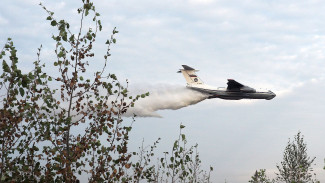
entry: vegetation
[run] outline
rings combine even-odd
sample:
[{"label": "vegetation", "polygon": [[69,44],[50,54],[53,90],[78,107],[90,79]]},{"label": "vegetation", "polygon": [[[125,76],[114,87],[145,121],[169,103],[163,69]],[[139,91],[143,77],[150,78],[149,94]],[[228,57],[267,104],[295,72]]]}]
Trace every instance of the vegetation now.
[{"label": "vegetation", "polygon": [[[125,87],[119,82],[114,74],[104,74],[110,54],[110,46],[117,41],[113,36],[119,32],[114,28],[112,35],[106,42],[107,46],[107,52],[104,56],[103,69],[93,74],[95,78],[87,78],[86,72],[92,57],[94,57],[93,47],[98,33],[102,30],[100,15],[96,10],[94,4],[88,0],[82,0],[82,6],[77,10],[80,17],[80,24],[78,33],[73,33],[68,22],[56,19],[53,12],[41,5],[48,14],[47,19],[51,25],[57,29],[58,33],[52,36],[56,44],[55,51],[56,59],[53,63],[57,75],[50,75],[44,72],[45,63],[43,65],[40,58],[42,46],[38,50],[37,59],[34,63],[34,70],[24,74],[18,67],[17,51],[10,37],[1,51],[2,67],[3,72],[0,77],[1,102],[0,117],[0,182],[78,182],[79,177],[86,175],[89,182],[138,182],[142,180],[156,182],[196,182],[200,181],[209,182],[209,175],[200,170],[200,162],[196,145],[187,149],[185,135],[180,132],[179,139],[175,141],[171,154],[165,152],[165,157],[161,158],[157,166],[151,165],[154,150],[158,141],[148,151],[144,148],[138,153],[128,151],[129,134],[132,128],[129,123],[124,122],[123,114],[140,98],[147,97],[149,93],[129,97],[128,82]],[[88,17],[93,23],[93,27],[84,29],[83,24]],[[134,163],[131,157],[138,154],[138,162]],[[185,127],[181,125],[181,129]]]},{"label": "vegetation", "polygon": [[289,141],[284,151],[282,164],[277,166],[279,173],[276,173],[276,178],[271,181],[266,175],[264,169],[255,172],[254,176],[252,178],[249,182],[254,183],[283,182],[288,183],[307,183],[305,182],[316,183],[320,181],[313,179],[313,172],[312,165],[316,157],[310,158],[307,153],[307,146],[305,142],[303,137],[299,131],[295,137],[293,142]]},{"label": "vegetation", "polygon": [[182,133],[182,129],[186,127],[184,125],[180,125],[180,131],[178,139],[174,143],[171,152],[164,152],[164,157],[158,158],[157,165],[150,164],[154,155],[154,150],[160,139],[155,142],[153,146],[150,146],[150,150],[148,150],[142,146],[138,154],[140,158],[138,162],[133,165],[134,171],[134,177],[137,183],[141,180],[145,180],[148,182],[182,182],[186,183],[191,182],[210,182],[210,174],[213,169],[211,166],[209,172],[203,171],[201,168],[201,161],[199,158],[199,154],[197,150],[198,145],[187,147],[187,142],[185,134]]},{"label": "vegetation", "polygon": [[277,166],[279,172],[277,175],[277,181],[289,183],[296,182],[296,183],[309,182],[318,182],[312,178],[313,176],[312,172],[313,170],[311,166],[315,159],[315,156],[314,158],[310,158],[307,154],[307,149],[306,144],[304,141],[303,137],[299,131],[298,134],[294,137],[294,141],[290,142],[290,139],[285,149],[283,156],[283,162],[282,160],[281,165],[282,166],[278,165]]},{"label": "vegetation", "polygon": [[252,176],[250,181],[248,182],[253,183],[271,183],[271,181],[266,175],[265,171],[266,171],[265,169],[261,169],[261,170],[254,172],[256,173]]}]

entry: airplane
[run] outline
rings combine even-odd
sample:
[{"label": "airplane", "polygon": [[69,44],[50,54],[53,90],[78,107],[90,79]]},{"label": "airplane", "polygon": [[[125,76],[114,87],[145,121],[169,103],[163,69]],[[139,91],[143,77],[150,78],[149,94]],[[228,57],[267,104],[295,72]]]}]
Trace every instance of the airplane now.
[{"label": "airplane", "polygon": [[254,99],[263,99],[270,100],[272,99],[277,95],[270,90],[266,91],[258,91],[255,89],[248,86],[242,84],[232,79],[228,79],[227,86],[228,84],[227,88],[223,87],[214,87],[204,84],[204,82],[198,77],[196,73],[198,70],[193,69],[193,68],[186,65],[181,66],[185,69],[180,69],[177,73],[182,73],[185,78],[187,82],[187,88],[203,93],[207,95],[209,99],[214,98],[218,98],[228,100]]}]

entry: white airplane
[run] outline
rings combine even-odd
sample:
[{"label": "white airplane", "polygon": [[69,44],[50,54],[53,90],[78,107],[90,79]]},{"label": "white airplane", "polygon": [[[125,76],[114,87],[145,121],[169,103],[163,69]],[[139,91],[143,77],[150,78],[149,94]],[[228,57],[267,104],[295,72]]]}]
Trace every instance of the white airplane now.
[{"label": "white airplane", "polygon": [[269,100],[273,99],[276,95],[276,94],[269,90],[267,91],[258,91],[255,89],[248,86],[246,86],[232,79],[228,79],[227,86],[228,84],[227,88],[223,87],[217,87],[219,88],[214,87],[204,84],[202,80],[198,77],[196,73],[199,70],[196,70],[186,65],[182,65],[184,69],[181,69],[177,72],[183,74],[187,82],[187,87],[193,90],[195,90],[208,95],[208,98],[219,98],[227,100],[253,99],[264,99]]}]

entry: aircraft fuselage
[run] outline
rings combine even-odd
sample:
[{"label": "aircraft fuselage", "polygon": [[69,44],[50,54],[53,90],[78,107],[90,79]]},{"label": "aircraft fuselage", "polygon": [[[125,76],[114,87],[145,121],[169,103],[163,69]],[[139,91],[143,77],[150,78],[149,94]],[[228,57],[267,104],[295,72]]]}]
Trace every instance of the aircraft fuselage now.
[{"label": "aircraft fuselage", "polygon": [[269,100],[273,99],[276,95],[271,91],[255,91],[251,92],[239,91],[230,91],[226,89],[216,89],[207,87],[203,87],[189,86],[188,84],[187,88],[201,92],[207,94],[209,99],[214,98],[219,98],[229,100],[251,99],[264,99]]},{"label": "aircraft fuselage", "polygon": [[227,88],[223,87],[218,87],[218,88],[204,84],[204,82],[198,77],[196,73],[198,70],[193,69],[193,68],[186,65],[182,65],[183,67],[184,68],[179,70],[178,73],[182,73],[187,83],[187,87],[193,90],[206,94],[208,98],[219,98],[227,100],[253,99],[264,99],[269,100],[273,99],[276,95],[271,91],[270,90],[266,91],[257,91],[257,90],[246,85],[244,85],[232,79],[228,79],[227,86]]}]

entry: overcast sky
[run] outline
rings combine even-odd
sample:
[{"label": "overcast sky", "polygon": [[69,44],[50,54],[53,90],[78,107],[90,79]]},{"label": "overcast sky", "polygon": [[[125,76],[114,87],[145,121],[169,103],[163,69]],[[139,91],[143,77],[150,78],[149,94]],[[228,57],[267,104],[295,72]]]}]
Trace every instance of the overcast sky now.
[{"label": "overcast sky", "polygon": [[[218,99],[207,100],[183,109],[158,111],[163,118],[138,118],[134,125],[131,147],[135,148],[141,145],[142,137],[149,144],[159,137],[163,138],[158,150],[167,151],[172,147],[172,141],[178,134],[178,127],[181,122],[186,126],[185,131],[191,144],[198,143],[201,157],[205,168],[211,165],[215,170],[212,175],[212,181],[217,182],[225,181],[239,183],[248,181],[256,169],[267,168],[267,174],[272,177],[282,159],[282,154],[289,138],[301,131],[307,143],[309,155],[316,158],[314,169],[320,182],[325,182],[324,160],[325,156],[325,91],[325,10],[325,2],[320,0],[301,1],[297,0],[243,0],[239,1],[229,0],[166,0],[162,1],[144,0],[102,0],[94,2],[101,17],[104,29],[100,34],[95,46],[96,62],[91,65],[91,71],[100,68],[105,50],[105,43],[115,25],[120,32],[117,36],[117,44],[112,47],[112,55],[109,65],[109,71],[116,74],[122,80],[128,79],[133,87],[141,84],[151,86],[168,85],[185,86],[185,79],[176,72],[183,63],[201,71],[197,74],[209,85],[226,86],[226,79],[231,78],[255,88],[267,88],[275,92],[278,96],[270,101],[226,101]],[[39,5],[39,0],[3,0],[0,7],[0,44],[4,45],[7,37],[12,37],[17,48],[22,67],[27,70],[31,69],[31,64],[36,58],[37,47],[43,44],[42,59],[50,68],[52,64],[54,44],[50,37],[54,31],[46,20],[47,14]],[[82,4],[78,1],[45,0],[41,2],[60,19],[67,17],[74,31],[78,26],[78,17],[75,10]]]}]

